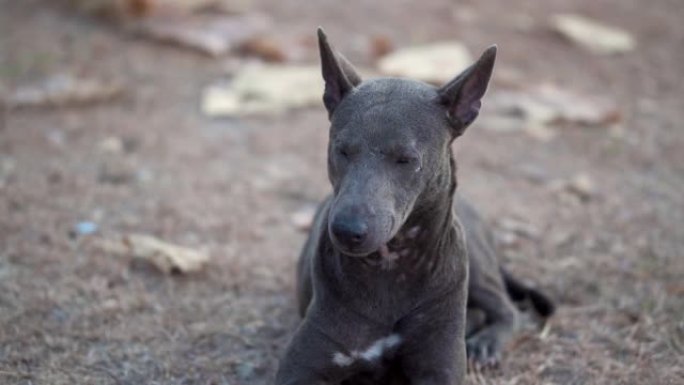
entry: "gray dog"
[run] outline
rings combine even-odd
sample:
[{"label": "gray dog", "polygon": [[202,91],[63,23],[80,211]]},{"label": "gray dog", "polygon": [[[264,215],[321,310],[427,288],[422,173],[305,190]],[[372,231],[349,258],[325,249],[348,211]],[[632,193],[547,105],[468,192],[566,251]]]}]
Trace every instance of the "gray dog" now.
[{"label": "gray dog", "polygon": [[457,183],[451,145],[477,117],[495,62],[496,46],[488,48],[476,63],[441,88],[406,79],[381,78],[363,82],[349,62],[331,48],[322,29],[318,33],[325,89],[323,99],[331,121],[327,168],[334,193],[321,204],[298,264],[298,299],[303,320],[289,346],[276,376],[277,385],[348,384],[462,384],[466,369],[466,356],[478,365],[495,365],[517,321],[513,301],[528,300],[543,317],[550,316],[554,306],[544,295],[516,281],[499,266],[489,231],[472,207],[455,194]]}]

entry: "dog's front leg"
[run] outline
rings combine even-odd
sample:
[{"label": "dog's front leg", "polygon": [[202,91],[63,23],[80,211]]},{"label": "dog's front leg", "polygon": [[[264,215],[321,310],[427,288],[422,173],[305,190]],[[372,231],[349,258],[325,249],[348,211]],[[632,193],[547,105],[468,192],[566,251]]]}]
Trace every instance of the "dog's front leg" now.
[{"label": "dog's front leg", "polygon": [[293,337],[281,362],[276,377],[275,385],[321,385],[337,383],[344,374],[333,362],[335,351],[339,350],[339,345],[320,328],[315,325],[315,321],[307,316],[303,321]]},{"label": "dog's front leg", "polygon": [[428,312],[419,312],[408,320],[401,334],[406,336],[406,344],[402,347],[399,359],[405,375],[411,385],[458,385],[463,384],[466,372],[465,329],[465,289],[459,294],[441,302]]}]

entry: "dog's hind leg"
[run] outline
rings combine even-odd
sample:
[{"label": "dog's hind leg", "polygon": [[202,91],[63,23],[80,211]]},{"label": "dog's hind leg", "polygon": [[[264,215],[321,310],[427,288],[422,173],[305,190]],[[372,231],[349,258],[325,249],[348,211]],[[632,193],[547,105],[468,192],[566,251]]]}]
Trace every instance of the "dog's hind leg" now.
[{"label": "dog's hind leg", "polygon": [[469,360],[481,366],[496,366],[501,358],[501,351],[515,329],[517,322],[517,311],[505,292],[497,285],[492,285],[481,281],[469,284],[467,319],[472,324],[467,326],[469,333],[466,338],[466,346]]},{"label": "dog's hind leg", "polygon": [[489,229],[473,207],[465,200],[457,195],[455,203],[456,213],[464,228],[466,237],[466,244],[469,261],[469,273],[466,346],[469,360],[479,365],[486,366],[495,366],[500,359],[501,350],[511,335],[516,326],[517,310],[508,295],[503,278],[500,272],[498,257],[495,251],[493,237]]},{"label": "dog's hind leg", "polygon": [[510,274],[509,272],[502,267],[500,270],[507,291],[511,299],[515,302],[521,302],[528,301],[532,306],[538,315],[545,319],[550,317],[555,311],[555,304],[543,293],[523,283]]}]

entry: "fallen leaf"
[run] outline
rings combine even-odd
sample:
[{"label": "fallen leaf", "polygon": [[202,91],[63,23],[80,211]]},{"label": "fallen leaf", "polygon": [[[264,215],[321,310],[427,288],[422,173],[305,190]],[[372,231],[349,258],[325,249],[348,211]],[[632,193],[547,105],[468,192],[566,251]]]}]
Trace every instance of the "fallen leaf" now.
[{"label": "fallen leaf", "polygon": [[621,115],[616,103],[610,100],[593,96],[574,93],[549,84],[545,84],[538,88],[538,100],[555,109],[557,115],[553,117],[553,123],[570,122],[576,123],[587,126],[600,126],[615,123],[621,120]]},{"label": "fallen leaf", "polygon": [[111,136],[102,140],[98,145],[99,150],[104,153],[119,154],[124,151],[124,143],[122,139],[118,137]]},{"label": "fallen leaf", "polygon": [[230,3],[233,1],[211,0],[126,0],[130,3],[134,2],[143,3],[148,3],[147,7],[153,11],[158,8],[162,10],[167,9],[185,13],[191,13],[199,10],[210,9],[221,6],[225,3]]},{"label": "fallen leaf", "polygon": [[109,101],[122,95],[124,90],[121,84],[117,82],[101,80],[92,78],[78,77],[67,74],[59,74],[47,78],[36,84],[20,87],[9,94],[4,102],[9,109],[18,108],[61,107],[75,105],[83,105]]},{"label": "fallen leaf", "polygon": [[204,91],[201,108],[204,113],[211,117],[248,115],[253,114],[266,114],[271,115],[281,113],[289,109],[303,107],[320,104],[324,85],[319,68],[315,66],[275,65],[252,65],[246,66],[237,72],[230,83],[211,85]]},{"label": "fallen leaf", "polygon": [[267,62],[275,63],[284,62],[301,62],[304,58],[306,54],[306,49],[300,41],[287,37],[267,35],[250,38],[240,46],[239,51],[246,55],[255,56]]},{"label": "fallen leaf", "polygon": [[132,31],[140,35],[162,42],[169,43],[195,50],[214,57],[225,55],[251,38],[266,30],[270,24],[270,20],[267,16],[259,14],[249,14],[236,16],[216,16],[198,15],[187,17],[157,17],[143,20],[131,26]]},{"label": "fallen leaf", "polygon": [[286,61],[287,55],[279,44],[274,39],[266,37],[260,36],[247,41],[241,46],[240,51],[248,55],[256,56],[268,62],[281,62]]},{"label": "fallen leaf", "polygon": [[410,47],[398,50],[382,58],[378,64],[380,72],[386,75],[412,78],[435,84],[442,84],[447,82],[472,63],[472,58],[467,48],[459,42],[439,42],[427,45]]},{"label": "fallen leaf", "polygon": [[554,134],[545,127],[561,124],[576,124],[589,127],[613,125],[621,120],[621,114],[617,106],[613,101],[592,95],[583,95],[562,89],[552,84],[544,84],[535,88],[509,91],[500,91],[492,94],[488,99],[489,115],[485,115],[479,124],[493,131],[505,132],[521,130],[526,130],[533,136],[543,139],[547,139]]},{"label": "fallen leaf", "polygon": [[632,35],[626,31],[618,28],[606,25],[595,20],[590,19],[580,15],[572,14],[559,14],[554,16],[552,20],[553,28],[559,33],[571,41],[597,54],[611,54],[622,53],[634,50],[636,46],[636,42]]},{"label": "fallen leaf", "polygon": [[150,262],[160,270],[166,274],[173,273],[188,273],[198,271],[209,262],[210,256],[206,253],[192,249],[171,244],[151,236],[138,234],[125,236],[122,243],[127,247],[127,252],[135,258],[139,258]]},{"label": "fallen leaf", "polygon": [[370,51],[372,58],[379,58],[387,55],[394,50],[394,45],[392,41],[388,36],[384,35],[375,35],[370,38]]},{"label": "fallen leaf", "polygon": [[70,0],[70,3],[77,9],[83,12],[100,15],[122,17],[147,17],[152,15],[167,14],[188,14],[202,10],[209,10],[230,13],[235,13],[244,11],[249,4],[249,0]]},{"label": "fallen leaf", "polygon": [[581,173],[576,175],[568,181],[566,185],[566,189],[571,192],[578,196],[581,200],[586,201],[592,198],[596,194],[596,190],[595,185],[592,179],[589,175],[584,173]]},{"label": "fallen leaf", "polygon": [[548,183],[547,187],[550,191],[558,193],[569,193],[577,197],[580,201],[585,202],[597,195],[597,191],[593,180],[587,173],[581,172],[567,179],[560,179],[554,180]]},{"label": "fallen leaf", "polygon": [[146,14],[149,10],[148,6],[150,1],[146,0],[69,0],[69,4],[78,11],[101,16],[141,16]]},{"label": "fallen leaf", "polygon": [[253,4],[253,0],[219,0],[215,2],[215,3],[208,7],[207,6],[208,10],[213,11],[218,13],[233,14],[239,14],[244,13],[251,9]]}]

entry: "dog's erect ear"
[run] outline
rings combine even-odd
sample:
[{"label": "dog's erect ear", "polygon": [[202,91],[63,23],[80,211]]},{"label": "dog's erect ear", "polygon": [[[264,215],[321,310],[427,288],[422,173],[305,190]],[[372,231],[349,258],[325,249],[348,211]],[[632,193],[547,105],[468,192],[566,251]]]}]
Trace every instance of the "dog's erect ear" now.
[{"label": "dog's erect ear", "polygon": [[319,26],[318,33],[319,45],[323,78],[325,82],[325,88],[323,100],[330,117],[332,116],[334,110],[346,94],[350,92],[354,87],[361,83],[361,79],[352,66],[342,55],[336,53],[331,47],[323,30]]},{"label": "dog's erect ear", "polygon": [[465,130],[475,119],[478,115],[481,105],[481,100],[485,93],[493,71],[497,50],[496,44],[485,50],[477,62],[472,65],[451,81],[438,90],[441,103],[446,106],[448,119],[454,129],[455,137],[461,135]]}]

